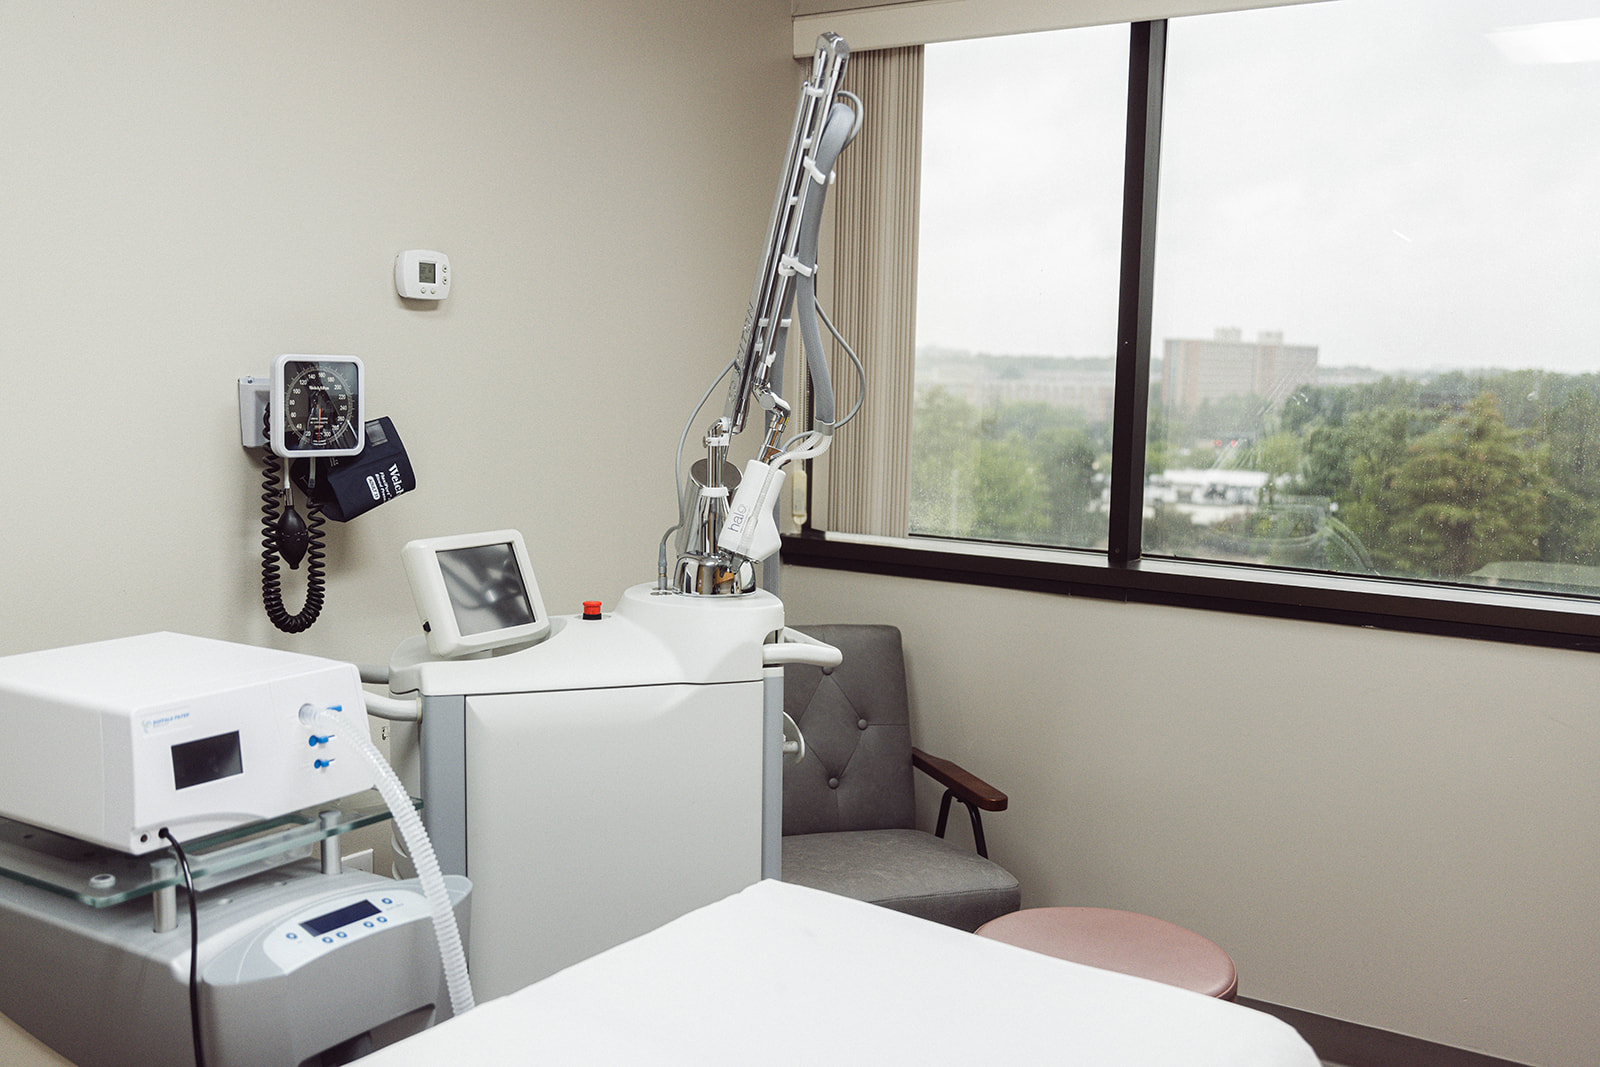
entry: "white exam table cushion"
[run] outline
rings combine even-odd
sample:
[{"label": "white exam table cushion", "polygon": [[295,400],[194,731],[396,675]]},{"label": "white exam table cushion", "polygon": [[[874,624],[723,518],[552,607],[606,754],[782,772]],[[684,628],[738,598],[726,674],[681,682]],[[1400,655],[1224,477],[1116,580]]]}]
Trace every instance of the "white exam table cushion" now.
[{"label": "white exam table cushion", "polygon": [[1319,1060],[1295,1030],[1271,1016],[1182,989],[1056,959],[861,902],[770,879],[363,1059],[363,1067],[435,1067],[440,1064],[659,1064],[706,1065],[795,1064],[1103,1064],[1241,1067],[1318,1067]]}]

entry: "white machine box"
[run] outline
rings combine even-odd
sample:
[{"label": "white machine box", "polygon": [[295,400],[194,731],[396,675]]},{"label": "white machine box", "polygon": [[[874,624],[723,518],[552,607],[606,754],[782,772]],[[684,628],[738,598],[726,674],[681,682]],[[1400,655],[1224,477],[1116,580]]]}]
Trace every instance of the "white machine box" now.
[{"label": "white machine box", "polygon": [[289,652],[170,633],[158,633],[0,658],[0,729],[8,740],[0,750],[0,815],[137,855],[167,847],[159,832],[166,828],[180,842],[341,798],[371,788],[373,775],[362,761],[331,757],[325,736],[300,722],[299,710],[304,704],[348,710],[353,728],[367,729],[359,673],[354,665]]}]

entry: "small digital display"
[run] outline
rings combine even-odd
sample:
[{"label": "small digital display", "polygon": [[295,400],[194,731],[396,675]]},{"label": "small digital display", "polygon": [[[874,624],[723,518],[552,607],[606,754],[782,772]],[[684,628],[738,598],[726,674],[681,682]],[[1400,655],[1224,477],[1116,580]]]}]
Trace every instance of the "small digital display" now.
[{"label": "small digital display", "polygon": [[314,936],[319,936],[379,913],[380,909],[368,900],[363,899],[347,906],[301,923],[302,928]]},{"label": "small digital display", "polygon": [[243,773],[239,731],[233,731],[212,737],[174,745],[171,750],[174,774],[175,788],[180,790]]},{"label": "small digital display", "polygon": [[431,261],[421,261],[418,266],[419,282],[430,284],[435,283],[436,279],[436,263]]},{"label": "small digital display", "polygon": [[467,636],[532,624],[538,620],[512,544],[506,542],[439,551],[436,556],[460,635]]}]

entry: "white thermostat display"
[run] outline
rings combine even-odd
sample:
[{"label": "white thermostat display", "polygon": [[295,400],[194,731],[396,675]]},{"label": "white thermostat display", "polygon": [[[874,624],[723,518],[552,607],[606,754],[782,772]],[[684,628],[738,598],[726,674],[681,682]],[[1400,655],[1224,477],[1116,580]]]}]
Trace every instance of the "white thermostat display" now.
[{"label": "white thermostat display", "polygon": [[407,250],[398,255],[395,265],[395,280],[397,291],[401,297],[409,299],[438,300],[446,298],[449,294],[450,282],[450,270],[448,257],[439,252],[426,250]]}]

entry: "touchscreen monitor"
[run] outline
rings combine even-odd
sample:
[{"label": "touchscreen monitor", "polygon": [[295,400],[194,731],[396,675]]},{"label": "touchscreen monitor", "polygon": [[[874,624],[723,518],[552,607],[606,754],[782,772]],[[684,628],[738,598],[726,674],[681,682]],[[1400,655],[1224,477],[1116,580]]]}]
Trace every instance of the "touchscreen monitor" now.
[{"label": "touchscreen monitor", "polygon": [[547,634],[550,626],[521,534],[510,530],[412,541],[403,548],[402,558],[432,654],[448,657],[536,641]]}]

